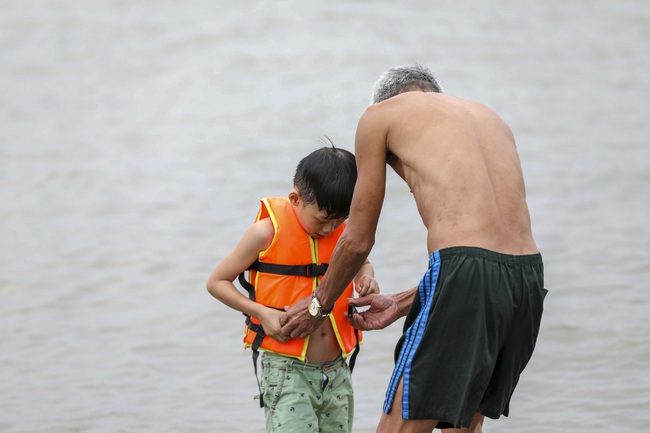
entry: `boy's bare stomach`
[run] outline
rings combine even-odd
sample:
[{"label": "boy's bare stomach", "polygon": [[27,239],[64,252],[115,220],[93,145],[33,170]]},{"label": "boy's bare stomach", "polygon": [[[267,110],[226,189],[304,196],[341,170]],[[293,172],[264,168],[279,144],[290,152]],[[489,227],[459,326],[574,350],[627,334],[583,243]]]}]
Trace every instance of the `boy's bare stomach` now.
[{"label": "boy's bare stomach", "polygon": [[310,335],[309,342],[306,354],[306,361],[312,363],[323,363],[332,361],[341,355],[341,350],[337,340],[329,318],[328,317],[323,324]]}]

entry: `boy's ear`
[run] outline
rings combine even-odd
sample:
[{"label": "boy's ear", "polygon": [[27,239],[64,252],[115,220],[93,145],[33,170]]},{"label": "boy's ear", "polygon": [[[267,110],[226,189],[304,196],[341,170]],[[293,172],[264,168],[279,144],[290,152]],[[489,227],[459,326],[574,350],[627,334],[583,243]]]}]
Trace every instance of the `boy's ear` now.
[{"label": "boy's ear", "polygon": [[294,188],[290,193],[288,197],[292,206],[298,206],[298,203],[299,205],[301,199],[300,195],[295,187]]}]

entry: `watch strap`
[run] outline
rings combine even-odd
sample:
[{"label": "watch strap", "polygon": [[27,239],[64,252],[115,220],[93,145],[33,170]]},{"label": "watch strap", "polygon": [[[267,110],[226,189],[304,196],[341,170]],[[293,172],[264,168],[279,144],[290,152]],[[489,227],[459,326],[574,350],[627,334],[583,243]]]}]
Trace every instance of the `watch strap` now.
[{"label": "watch strap", "polygon": [[329,310],[330,311],[324,311],[321,303],[316,294],[315,290],[312,294],[312,300],[315,300],[319,308],[318,315],[314,317],[320,319],[324,318],[328,316],[332,313],[334,307],[334,303],[332,306]]}]

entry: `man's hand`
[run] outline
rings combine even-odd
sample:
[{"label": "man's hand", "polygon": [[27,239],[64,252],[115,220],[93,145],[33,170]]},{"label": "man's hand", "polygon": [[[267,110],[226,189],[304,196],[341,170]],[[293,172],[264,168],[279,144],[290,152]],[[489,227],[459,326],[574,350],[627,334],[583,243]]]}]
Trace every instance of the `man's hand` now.
[{"label": "man's hand", "polygon": [[312,316],[311,315],[308,310],[309,303],[311,302],[311,296],[299,301],[292,306],[285,307],[286,312],[280,319],[280,323],[282,327],[282,332],[285,336],[293,338],[305,338],[315,331],[326,319],[317,319]]},{"label": "man's hand", "polygon": [[359,313],[355,313],[348,319],[355,328],[365,331],[370,330],[382,329],[393,323],[402,316],[398,304],[394,298],[390,296],[375,294],[371,294],[361,298],[348,298],[349,304],[357,307],[370,306],[369,310]]}]

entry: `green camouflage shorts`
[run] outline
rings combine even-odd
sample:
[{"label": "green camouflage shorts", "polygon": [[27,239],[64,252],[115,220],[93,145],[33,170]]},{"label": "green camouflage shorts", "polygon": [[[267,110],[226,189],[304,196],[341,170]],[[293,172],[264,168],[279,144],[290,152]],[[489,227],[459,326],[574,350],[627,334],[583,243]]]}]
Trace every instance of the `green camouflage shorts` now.
[{"label": "green camouflage shorts", "polygon": [[351,432],[354,413],[353,393],[350,370],[345,361],[341,358],[327,364],[312,364],[292,358],[264,352],[262,357],[262,389],[265,411],[267,432],[280,433],[316,433]]}]

